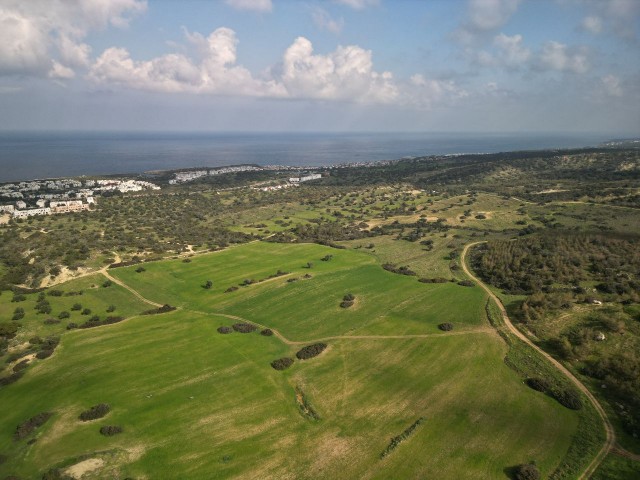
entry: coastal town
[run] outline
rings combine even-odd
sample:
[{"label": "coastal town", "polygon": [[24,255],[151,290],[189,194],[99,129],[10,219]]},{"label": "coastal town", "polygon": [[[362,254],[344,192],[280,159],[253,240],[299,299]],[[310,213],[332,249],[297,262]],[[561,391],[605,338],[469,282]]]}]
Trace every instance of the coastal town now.
[{"label": "coastal town", "polygon": [[120,179],[52,179],[48,180],[37,180],[4,184],[0,186],[0,215],[8,215],[16,219],[35,216],[76,212],[89,210],[95,205],[97,196],[117,192],[121,193],[136,192],[144,190],[161,190],[158,185],[142,180]]}]

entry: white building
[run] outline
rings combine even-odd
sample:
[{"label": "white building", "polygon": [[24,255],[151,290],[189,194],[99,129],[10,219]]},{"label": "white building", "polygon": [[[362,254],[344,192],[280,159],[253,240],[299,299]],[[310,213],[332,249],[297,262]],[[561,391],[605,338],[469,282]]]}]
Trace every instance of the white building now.
[{"label": "white building", "polygon": [[0,205],[0,212],[13,213],[15,209],[13,205]]},{"label": "white building", "polygon": [[34,216],[41,215],[49,215],[52,213],[50,208],[41,208],[21,210],[16,210],[12,213],[14,218],[21,218]]},{"label": "white building", "polygon": [[44,208],[46,205],[46,201],[44,199],[40,199],[36,201],[36,205],[40,208]]},{"label": "white building", "polygon": [[26,209],[27,206],[25,202],[21,200],[18,200],[15,205],[17,209]]}]

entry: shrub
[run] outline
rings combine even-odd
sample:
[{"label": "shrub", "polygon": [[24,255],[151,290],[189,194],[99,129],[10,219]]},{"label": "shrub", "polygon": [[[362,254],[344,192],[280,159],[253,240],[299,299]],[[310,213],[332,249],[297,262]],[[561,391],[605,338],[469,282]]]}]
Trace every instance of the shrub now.
[{"label": "shrub", "polygon": [[13,372],[18,372],[23,370],[26,369],[29,363],[29,360],[23,360],[13,366]]},{"label": "shrub", "polygon": [[60,297],[62,296],[64,292],[60,290],[55,289],[53,290],[49,290],[47,293],[47,295],[55,297]]},{"label": "shrub", "polygon": [[582,402],[580,396],[578,392],[574,390],[565,390],[563,391],[555,392],[554,396],[558,402],[567,408],[574,410],[580,410],[582,407]]},{"label": "shrub", "polygon": [[116,310],[116,306],[114,305],[109,305],[107,309],[106,310],[107,313],[111,313],[115,311]]},{"label": "shrub", "polygon": [[487,218],[486,215],[482,214],[479,214],[474,217],[477,219],[478,219],[482,220]]},{"label": "shrub", "polygon": [[286,283],[291,283],[295,282],[299,280],[298,278],[292,277],[294,278],[290,278],[286,280],[288,282]]},{"label": "shrub", "polygon": [[12,298],[11,302],[15,303],[17,302],[21,302],[26,300],[26,296],[22,294],[14,294],[14,295]]},{"label": "shrub", "polygon": [[307,274],[304,275],[303,278],[306,279],[312,278],[312,275],[307,273]]},{"label": "shrub", "polygon": [[415,276],[417,274],[416,273],[408,268],[408,266],[402,266],[398,267],[394,264],[388,263],[382,264],[382,268],[388,271],[398,274],[411,276]]},{"label": "shrub", "polygon": [[19,307],[14,310],[14,313],[12,317],[12,320],[16,321],[21,319],[24,318],[25,313],[23,308]]},{"label": "shrub", "polygon": [[458,285],[468,287],[474,287],[475,285],[476,284],[472,281],[468,280],[463,280],[458,282]]},{"label": "shrub", "polygon": [[211,289],[213,285],[213,282],[211,280],[207,280],[203,286],[203,288],[207,289]]},{"label": "shrub", "polygon": [[38,336],[34,336],[29,339],[29,343],[32,345],[35,345],[43,343],[42,339]]},{"label": "shrub", "polygon": [[312,358],[318,355],[323,352],[326,348],[328,344],[322,343],[317,343],[304,347],[296,353],[296,357],[301,360],[304,360]]},{"label": "shrub", "polygon": [[453,324],[449,323],[450,322],[446,322],[438,325],[438,328],[443,331],[449,331],[453,330]]},{"label": "shrub", "polygon": [[287,357],[283,357],[283,358],[278,359],[271,362],[271,366],[276,370],[284,370],[290,367],[294,362],[295,361],[291,358]]},{"label": "shrub", "polygon": [[54,350],[50,349],[43,349],[36,354],[36,358],[41,359],[45,359],[51,356],[54,352]]},{"label": "shrub", "polygon": [[344,301],[353,301],[355,300],[355,296],[353,294],[349,293],[347,293],[343,298]]},{"label": "shrub", "polygon": [[438,277],[434,278],[420,278],[418,281],[422,283],[445,283],[449,282],[449,280],[443,277]]},{"label": "shrub", "polygon": [[18,441],[26,437],[32,433],[36,429],[45,424],[53,414],[50,412],[43,412],[34,416],[17,426],[13,436],[14,441]]},{"label": "shrub", "polygon": [[103,288],[107,288],[112,286],[113,282],[110,280],[106,280],[102,285]]},{"label": "shrub", "polygon": [[257,328],[256,326],[248,323],[237,323],[232,326],[233,330],[234,330],[241,333],[250,333],[256,330]]},{"label": "shrub", "polygon": [[538,480],[541,478],[540,473],[537,467],[533,462],[529,464],[524,464],[517,466],[515,470],[514,475],[515,480]]},{"label": "shrub", "polygon": [[543,392],[547,392],[550,388],[550,384],[544,379],[540,378],[529,378],[526,380],[526,384],[531,388],[537,391]]},{"label": "shrub", "polygon": [[49,318],[47,319],[46,319],[42,322],[46,325],[50,325],[57,324],[61,322],[61,320],[53,318]]},{"label": "shrub", "polygon": [[82,310],[82,305],[78,303],[74,303],[70,309],[72,311],[78,311]]},{"label": "shrub", "polygon": [[13,323],[5,322],[1,322],[0,325],[0,337],[2,337],[6,339],[9,339],[14,338],[18,329],[18,325]]},{"label": "shrub", "polygon": [[58,316],[58,317],[60,320],[69,318],[70,317],[70,313],[66,311],[62,311]]},{"label": "shrub", "polygon": [[152,309],[142,312],[143,315],[148,315],[165,313],[176,310],[178,308],[172,306],[168,304],[164,304],[163,306],[155,309]]},{"label": "shrub", "polygon": [[100,433],[105,436],[112,436],[120,433],[123,431],[122,427],[118,426],[104,426],[100,428]]},{"label": "shrub", "polygon": [[218,333],[223,334],[229,334],[233,332],[232,328],[231,328],[227,326],[221,326],[217,328]]},{"label": "shrub", "polygon": [[325,261],[325,262],[329,261],[334,257],[331,255],[327,255],[322,258],[321,257],[321,261]]},{"label": "shrub", "polygon": [[79,415],[79,419],[83,421],[88,421],[93,420],[104,417],[105,415],[109,413],[110,409],[109,405],[105,403],[100,403],[84,411]]},{"label": "shrub", "polygon": [[143,267],[141,266],[137,268],[136,267],[135,272],[139,273],[141,273],[147,270]]},{"label": "shrub", "polygon": [[236,286],[232,286],[228,288],[227,288],[224,293],[228,293],[238,290],[238,287]]},{"label": "shrub", "polygon": [[76,329],[78,328],[78,324],[74,322],[70,322],[67,326],[66,329],[69,330]]},{"label": "shrub", "polygon": [[21,378],[24,373],[23,371],[19,371],[12,374],[6,377],[0,378],[0,386],[5,386],[14,383]]},{"label": "shrub", "polygon": [[106,325],[114,324],[122,321],[126,318],[119,316],[110,316],[100,321],[99,317],[95,317],[82,324],[77,327],[83,329],[91,328]]},{"label": "shrub", "polygon": [[267,328],[268,329],[265,329],[261,330],[260,334],[264,336],[271,336],[273,335],[273,331],[272,330]]},{"label": "shrub", "polygon": [[344,301],[344,300],[340,303],[340,307],[343,308],[348,308],[352,306],[354,302],[352,301]]},{"label": "shrub", "polygon": [[92,311],[88,308],[84,308],[81,313],[81,315],[90,315]]}]

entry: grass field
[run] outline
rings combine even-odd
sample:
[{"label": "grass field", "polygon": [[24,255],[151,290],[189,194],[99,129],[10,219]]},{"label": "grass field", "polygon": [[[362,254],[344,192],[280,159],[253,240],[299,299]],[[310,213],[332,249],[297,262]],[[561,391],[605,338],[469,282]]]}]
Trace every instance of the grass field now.
[{"label": "grass field", "polygon": [[[0,454],[7,457],[0,474],[34,478],[51,468],[88,468],[85,478],[450,478],[505,479],[507,468],[535,459],[544,475],[553,472],[568,450],[580,416],[550,398],[526,387],[519,376],[502,362],[508,347],[488,325],[484,311],[485,296],[478,287],[463,287],[452,283],[433,285],[382,270],[376,257],[363,252],[310,245],[254,243],[192,258],[189,263],[178,260],[148,263],[140,274],[135,267],[116,269],[110,272],[151,300],[182,307],[171,314],[133,317],[115,325],[65,333],[53,356],[30,366],[21,380],[0,390]],[[270,367],[272,359],[293,355],[301,347],[255,333],[220,335],[215,329],[238,321],[225,316],[237,316],[279,330],[287,339],[302,342],[343,335],[365,337],[329,339],[327,350],[317,358],[297,362],[282,373]],[[128,316],[150,307],[119,286],[93,288],[103,277],[86,277],[57,287],[64,291],[84,289],[83,297],[49,297],[55,312],[76,298],[96,311],[114,302]],[[11,437],[18,424],[45,410],[54,416],[31,436],[16,442]],[[113,408],[105,418],[85,423],[77,419],[81,411],[104,401]],[[386,458],[380,459],[391,438],[401,433],[421,416],[426,420]],[[300,393],[320,418],[313,421],[299,412]],[[122,426],[122,434],[106,438],[97,431],[104,425]],[[248,278],[268,279],[225,294],[227,288]],[[355,294],[355,304],[346,310],[337,306],[346,292]],[[453,322],[455,336],[438,331],[437,323]],[[0,298],[5,309],[13,306],[6,293]],[[278,269],[291,273],[268,280]],[[31,313],[22,321],[40,323]],[[406,338],[383,338],[387,336],[420,335]],[[210,278],[214,288],[201,287]],[[23,305],[32,304],[36,297],[31,295]],[[330,261],[319,260],[327,254],[334,255]]]}]

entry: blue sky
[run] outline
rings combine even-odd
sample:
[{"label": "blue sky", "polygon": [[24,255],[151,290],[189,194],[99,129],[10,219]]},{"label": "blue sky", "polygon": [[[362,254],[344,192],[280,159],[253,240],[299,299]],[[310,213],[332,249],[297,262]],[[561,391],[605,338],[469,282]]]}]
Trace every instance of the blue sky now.
[{"label": "blue sky", "polygon": [[368,131],[589,132],[640,135],[640,0],[327,0],[0,0],[0,130],[181,130],[214,131]]}]

